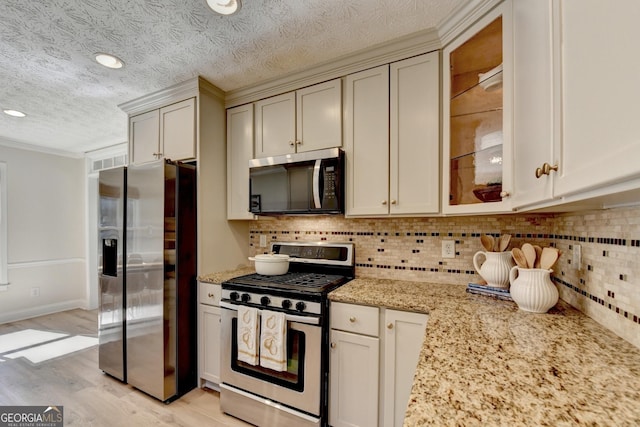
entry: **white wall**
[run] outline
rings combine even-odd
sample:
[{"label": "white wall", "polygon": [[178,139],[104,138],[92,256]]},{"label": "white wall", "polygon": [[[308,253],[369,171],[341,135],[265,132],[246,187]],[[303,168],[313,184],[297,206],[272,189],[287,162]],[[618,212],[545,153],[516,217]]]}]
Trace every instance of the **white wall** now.
[{"label": "white wall", "polygon": [[[8,243],[8,290],[0,292],[0,323],[36,316],[86,305],[86,258],[85,251],[86,175],[84,159],[0,146],[0,160],[7,163]],[[30,296],[36,290],[39,296]]]}]

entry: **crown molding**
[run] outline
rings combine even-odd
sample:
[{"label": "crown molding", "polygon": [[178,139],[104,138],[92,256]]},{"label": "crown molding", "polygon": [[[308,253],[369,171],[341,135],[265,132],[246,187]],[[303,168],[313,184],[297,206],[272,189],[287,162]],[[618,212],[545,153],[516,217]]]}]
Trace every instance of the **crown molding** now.
[{"label": "crown molding", "polygon": [[428,29],[373,46],[369,48],[328,61],[317,65],[251,86],[226,92],[225,103],[226,108],[237,106],[302,88],[308,86],[341,77],[367,69],[437,50],[442,47],[436,30]]},{"label": "crown molding", "polygon": [[505,0],[471,0],[462,5],[440,24],[437,26],[438,38],[440,41],[443,48],[454,40],[460,34],[491,10]]},{"label": "crown molding", "polygon": [[0,146],[15,149],[36,152],[43,154],[47,154],[54,155],[71,158],[84,158],[84,153],[81,153],[63,150],[34,145],[24,142],[18,140],[10,139],[4,137],[0,137]]},{"label": "crown molding", "polygon": [[200,76],[198,76],[181,83],[176,84],[167,88],[154,92],[118,105],[118,107],[130,116],[136,115],[156,109],[160,108],[167,105],[197,96],[202,92],[206,92],[221,99],[224,99],[224,92]]}]

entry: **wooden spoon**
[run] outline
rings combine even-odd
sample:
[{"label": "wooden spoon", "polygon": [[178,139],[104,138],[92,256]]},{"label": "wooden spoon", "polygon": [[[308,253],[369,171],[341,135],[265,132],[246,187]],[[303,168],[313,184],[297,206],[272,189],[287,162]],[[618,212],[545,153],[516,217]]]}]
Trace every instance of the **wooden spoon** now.
[{"label": "wooden spoon", "polygon": [[494,239],[492,236],[488,235],[482,235],[480,238],[482,246],[484,247],[486,251],[491,252],[493,251],[494,243]]},{"label": "wooden spoon", "polygon": [[512,251],[512,256],[518,267],[523,268],[527,268],[527,261],[525,256],[522,250],[518,248],[513,248]]},{"label": "wooden spoon", "polygon": [[557,260],[559,256],[558,249],[550,247],[544,247],[542,251],[540,262],[540,268],[547,270],[551,268]]},{"label": "wooden spoon", "polygon": [[500,237],[499,242],[499,250],[500,252],[504,252],[508,247],[511,239],[511,235],[509,234],[505,234]]},{"label": "wooden spoon", "polygon": [[541,247],[537,245],[533,245],[534,248],[536,253],[536,260],[534,266],[534,268],[540,268],[540,264],[542,249]]},{"label": "wooden spoon", "polygon": [[535,250],[532,245],[528,243],[524,243],[521,248],[526,258],[527,264],[527,268],[534,268],[535,263],[536,259],[536,254]]}]

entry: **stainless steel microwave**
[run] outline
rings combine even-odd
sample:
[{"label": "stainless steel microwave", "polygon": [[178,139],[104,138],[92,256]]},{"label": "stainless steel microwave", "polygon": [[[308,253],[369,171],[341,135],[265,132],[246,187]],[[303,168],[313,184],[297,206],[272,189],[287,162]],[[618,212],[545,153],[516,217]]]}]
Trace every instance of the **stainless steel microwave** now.
[{"label": "stainless steel microwave", "polygon": [[257,215],[314,214],[340,214],[344,212],[344,152],[337,148],[312,151],[251,160],[249,164],[250,170],[250,212]]}]

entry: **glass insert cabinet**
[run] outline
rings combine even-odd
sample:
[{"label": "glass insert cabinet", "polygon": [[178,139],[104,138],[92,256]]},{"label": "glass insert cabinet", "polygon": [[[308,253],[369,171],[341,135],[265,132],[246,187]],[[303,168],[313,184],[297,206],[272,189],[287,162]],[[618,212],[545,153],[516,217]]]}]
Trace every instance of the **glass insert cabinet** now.
[{"label": "glass insert cabinet", "polygon": [[467,213],[509,210],[509,190],[511,178],[510,95],[511,91],[509,57],[510,40],[505,29],[509,23],[508,5],[503,4],[490,12],[445,47],[443,56],[444,76],[443,95],[444,101],[443,152],[444,156],[443,209],[445,213]]}]

